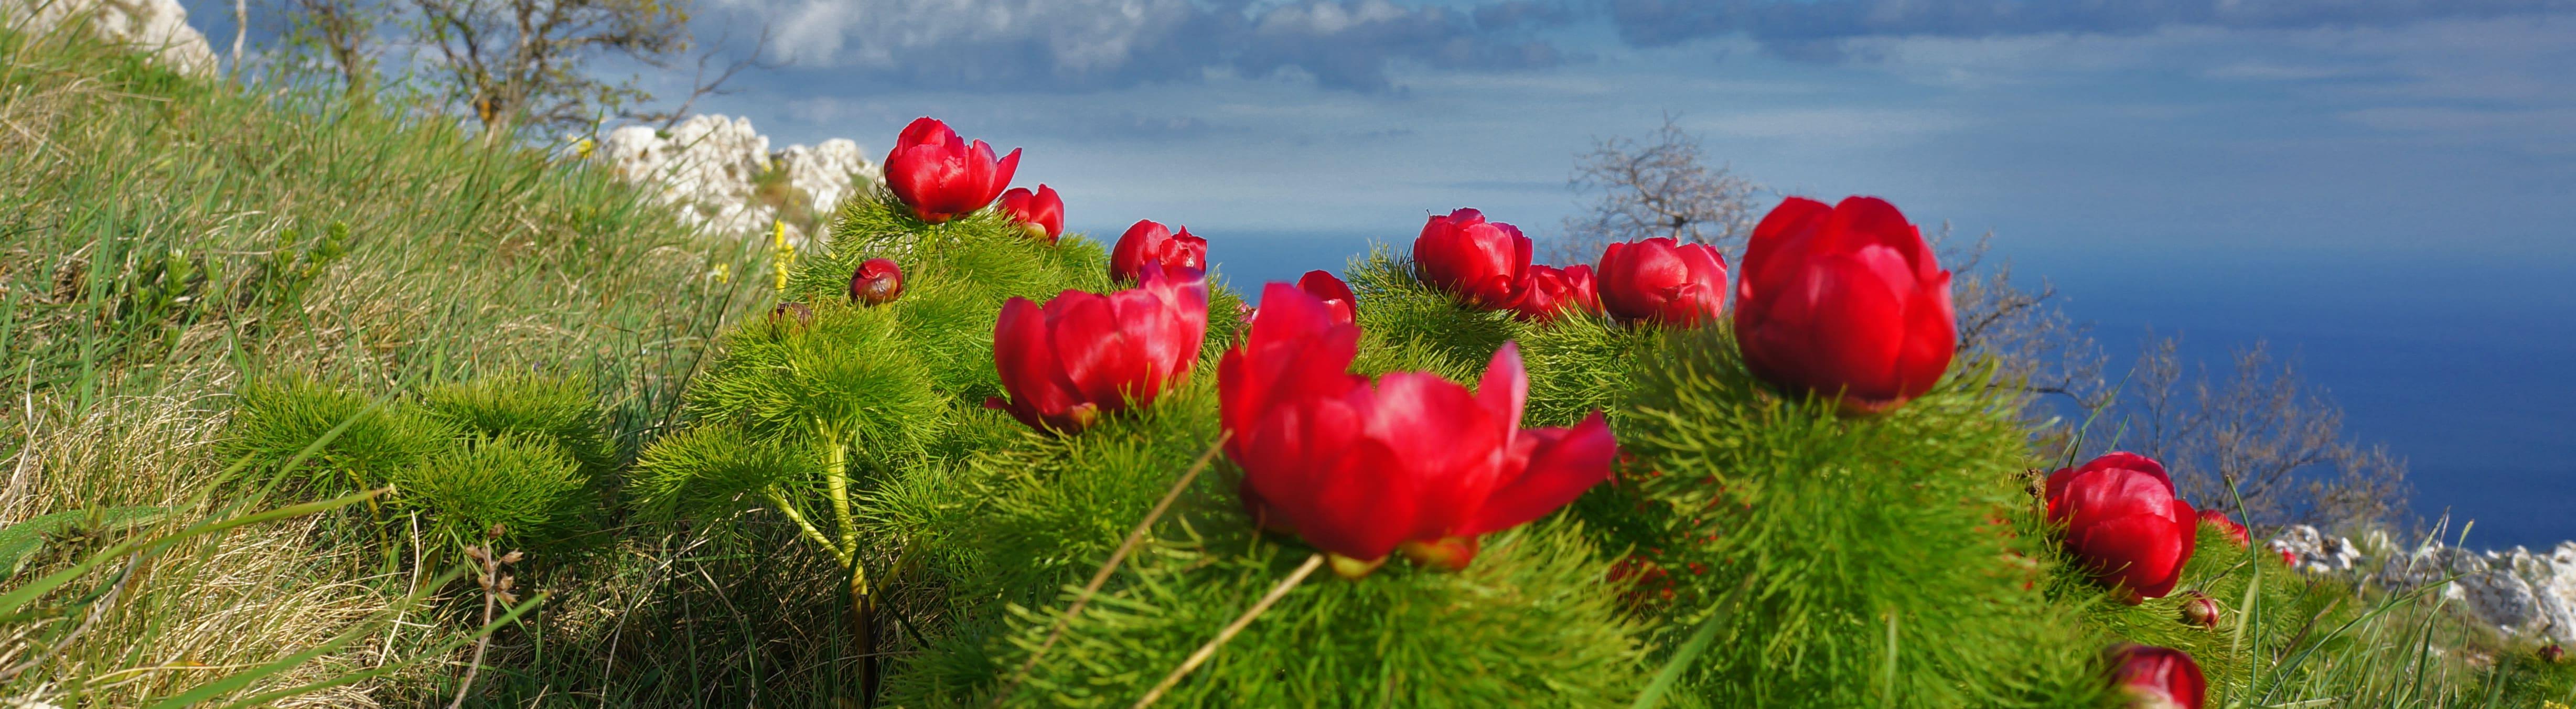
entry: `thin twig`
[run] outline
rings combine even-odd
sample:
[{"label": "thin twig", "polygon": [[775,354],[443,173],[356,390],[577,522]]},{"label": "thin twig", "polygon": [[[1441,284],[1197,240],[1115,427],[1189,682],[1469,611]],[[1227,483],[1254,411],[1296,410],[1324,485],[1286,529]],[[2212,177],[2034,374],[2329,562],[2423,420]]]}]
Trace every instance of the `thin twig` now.
[{"label": "thin twig", "polygon": [[1130,709],[1142,709],[1160,699],[1162,695],[1211,657],[1222,646],[1324,563],[1323,553],[1314,553],[1301,566],[1276,585],[1250,608],[1197,650],[1180,666],[1176,668],[1137,702]]},{"label": "thin twig", "polygon": [[1162,516],[1222,449],[1225,437],[1221,434],[1218,440],[1203,452],[1131,532],[1109,558],[1095,573],[1064,612],[1053,622],[1046,638],[1013,675],[1007,679],[994,695],[993,706],[1000,706],[1016,686],[1061,638],[1072,619],[1079,615],[1098,591]]}]

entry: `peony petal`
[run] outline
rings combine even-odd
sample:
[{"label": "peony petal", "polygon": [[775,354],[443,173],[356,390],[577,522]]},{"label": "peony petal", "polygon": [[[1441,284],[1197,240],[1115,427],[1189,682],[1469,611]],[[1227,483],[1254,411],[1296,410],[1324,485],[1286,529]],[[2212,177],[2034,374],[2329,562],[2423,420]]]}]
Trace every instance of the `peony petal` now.
[{"label": "peony petal", "polygon": [[1596,411],[1570,430],[1555,428],[1521,431],[1519,443],[1501,481],[1479,509],[1477,515],[1455,534],[1472,536],[1490,533],[1533,521],[1568,504],[1590,488],[1608,478],[1617,457],[1616,441],[1601,414]]},{"label": "peony petal", "polygon": [[1517,430],[1521,424],[1529,385],[1523,361],[1518,352],[1516,342],[1505,342],[1489,360],[1488,366],[1479,382],[1475,396],[1478,403],[1503,426],[1504,445],[1509,445],[1512,432]]},{"label": "peony petal", "polygon": [[1151,370],[1139,339],[1124,331],[1107,296],[1077,291],[1068,291],[1046,305],[1050,340],[1059,362],[1064,383],[1083,400],[1110,411],[1124,407],[1124,400],[1150,379]]},{"label": "peony petal", "polygon": [[1424,506],[1416,513],[1410,538],[1436,539],[1473,516],[1498,479],[1504,456],[1504,428],[1461,386],[1429,373],[1401,372],[1381,376],[1364,412],[1367,423],[1365,437],[1382,442],[1401,465],[1390,472],[1409,478],[1422,493]]}]

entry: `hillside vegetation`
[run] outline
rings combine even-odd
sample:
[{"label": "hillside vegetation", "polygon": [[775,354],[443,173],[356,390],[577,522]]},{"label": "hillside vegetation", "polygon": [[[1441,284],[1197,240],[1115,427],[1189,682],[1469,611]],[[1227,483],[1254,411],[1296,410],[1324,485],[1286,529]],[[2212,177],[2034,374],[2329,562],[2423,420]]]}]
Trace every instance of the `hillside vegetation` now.
[{"label": "hillside vegetation", "polygon": [[[0,33],[0,431],[0,696],[67,706],[932,706],[1165,704],[1200,706],[2120,706],[2101,651],[2123,640],[2189,651],[2208,675],[2210,707],[2474,707],[2576,702],[2576,669],[2460,621],[2433,593],[2389,595],[2305,577],[2205,526],[2175,594],[2124,604],[2061,551],[2030,474],[2083,462],[2038,458],[2022,401],[1988,362],[1965,356],[1910,404],[1865,416],[1768,388],[1726,325],[1626,327],[1600,317],[1535,322],[1460,305],[1396,252],[1356,256],[1343,274],[1358,303],[1350,366],[1360,376],[1418,371],[1469,384],[1526,361],[1527,427],[1581,427],[1595,410],[1618,435],[1619,472],[1560,512],[1464,541],[1474,563],[1396,559],[1358,571],[1246,514],[1243,457],[1223,456],[1222,359],[1257,328],[1234,317],[1245,284],[1206,284],[1204,328],[1170,389],[1075,432],[1035,429],[986,401],[1024,396],[994,364],[1011,299],[1120,288],[1110,247],[1074,233],[1041,241],[995,209],[930,224],[891,200],[845,204],[831,238],[790,260],[763,241],[697,235],[644,192],[548,152],[487,142],[421,105],[183,79],[123,53]],[[902,263],[901,298],[854,303],[851,274],[880,256]],[[2222,618],[2205,628],[2179,621],[2203,601]]]}]

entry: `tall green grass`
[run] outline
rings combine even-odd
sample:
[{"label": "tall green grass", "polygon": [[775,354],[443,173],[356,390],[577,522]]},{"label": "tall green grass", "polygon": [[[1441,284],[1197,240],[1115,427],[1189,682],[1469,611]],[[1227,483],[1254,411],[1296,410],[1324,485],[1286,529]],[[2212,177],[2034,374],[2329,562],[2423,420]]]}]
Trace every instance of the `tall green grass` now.
[{"label": "tall green grass", "polygon": [[[215,444],[231,394],[244,384],[291,373],[376,397],[481,375],[533,372],[589,382],[612,420],[610,457],[625,455],[675,416],[677,398],[721,325],[766,290],[762,241],[695,235],[648,195],[601,172],[517,147],[491,148],[453,121],[396,100],[351,101],[324,93],[192,80],[86,41],[0,34],[0,367],[0,524],[55,519],[0,587],[14,589],[120,543],[302,501],[294,486],[266,487],[243,477]],[[191,538],[88,571],[35,603],[51,615],[0,617],[0,695],[91,706],[145,706],[164,699],[239,700],[337,678],[303,699],[333,704],[422,704],[457,673],[449,648],[475,624],[442,617],[472,585],[446,584],[392,547],[345,543],[348,509]],[[657,541],[632,554],[531,561],[534,582],[603,564],[609,579],[537,613],[672,579],[628,557],[655,553]],[[537,642],[524,625],[499,633],[495,658],[520,660]],[[275,663],[275,670],[229,684],[218,680]]]}]

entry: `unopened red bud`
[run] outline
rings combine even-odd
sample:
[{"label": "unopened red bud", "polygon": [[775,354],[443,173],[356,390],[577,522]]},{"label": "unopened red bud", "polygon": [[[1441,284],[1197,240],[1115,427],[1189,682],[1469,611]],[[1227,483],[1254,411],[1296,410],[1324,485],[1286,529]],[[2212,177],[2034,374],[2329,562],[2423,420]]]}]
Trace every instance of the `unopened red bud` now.
[{"label": "unopened red bud", "polygon": [[2541,647],[2537,652],[2538,657],[2544,662],[2553,664],[2563,660],[2565,652],[2562,646],[2556,643],[2551,643]]},{"label": "unopened red bud", "polygon": [[2216,600],[2198,592],[2188,592],[2183,600],[2180,610],[2180,620],[2187,625],[2205,629],[2215,629],[2220,622],[2222,610]]},{"label": "unopened red bud", "polygon": [[903,288],[903,276],[896,264],[888,259],[878,258],[865,261],[854,273],[849,286],[849,295],[852,301],[866,305],[878,305],[893,301],[901,295]]}]

